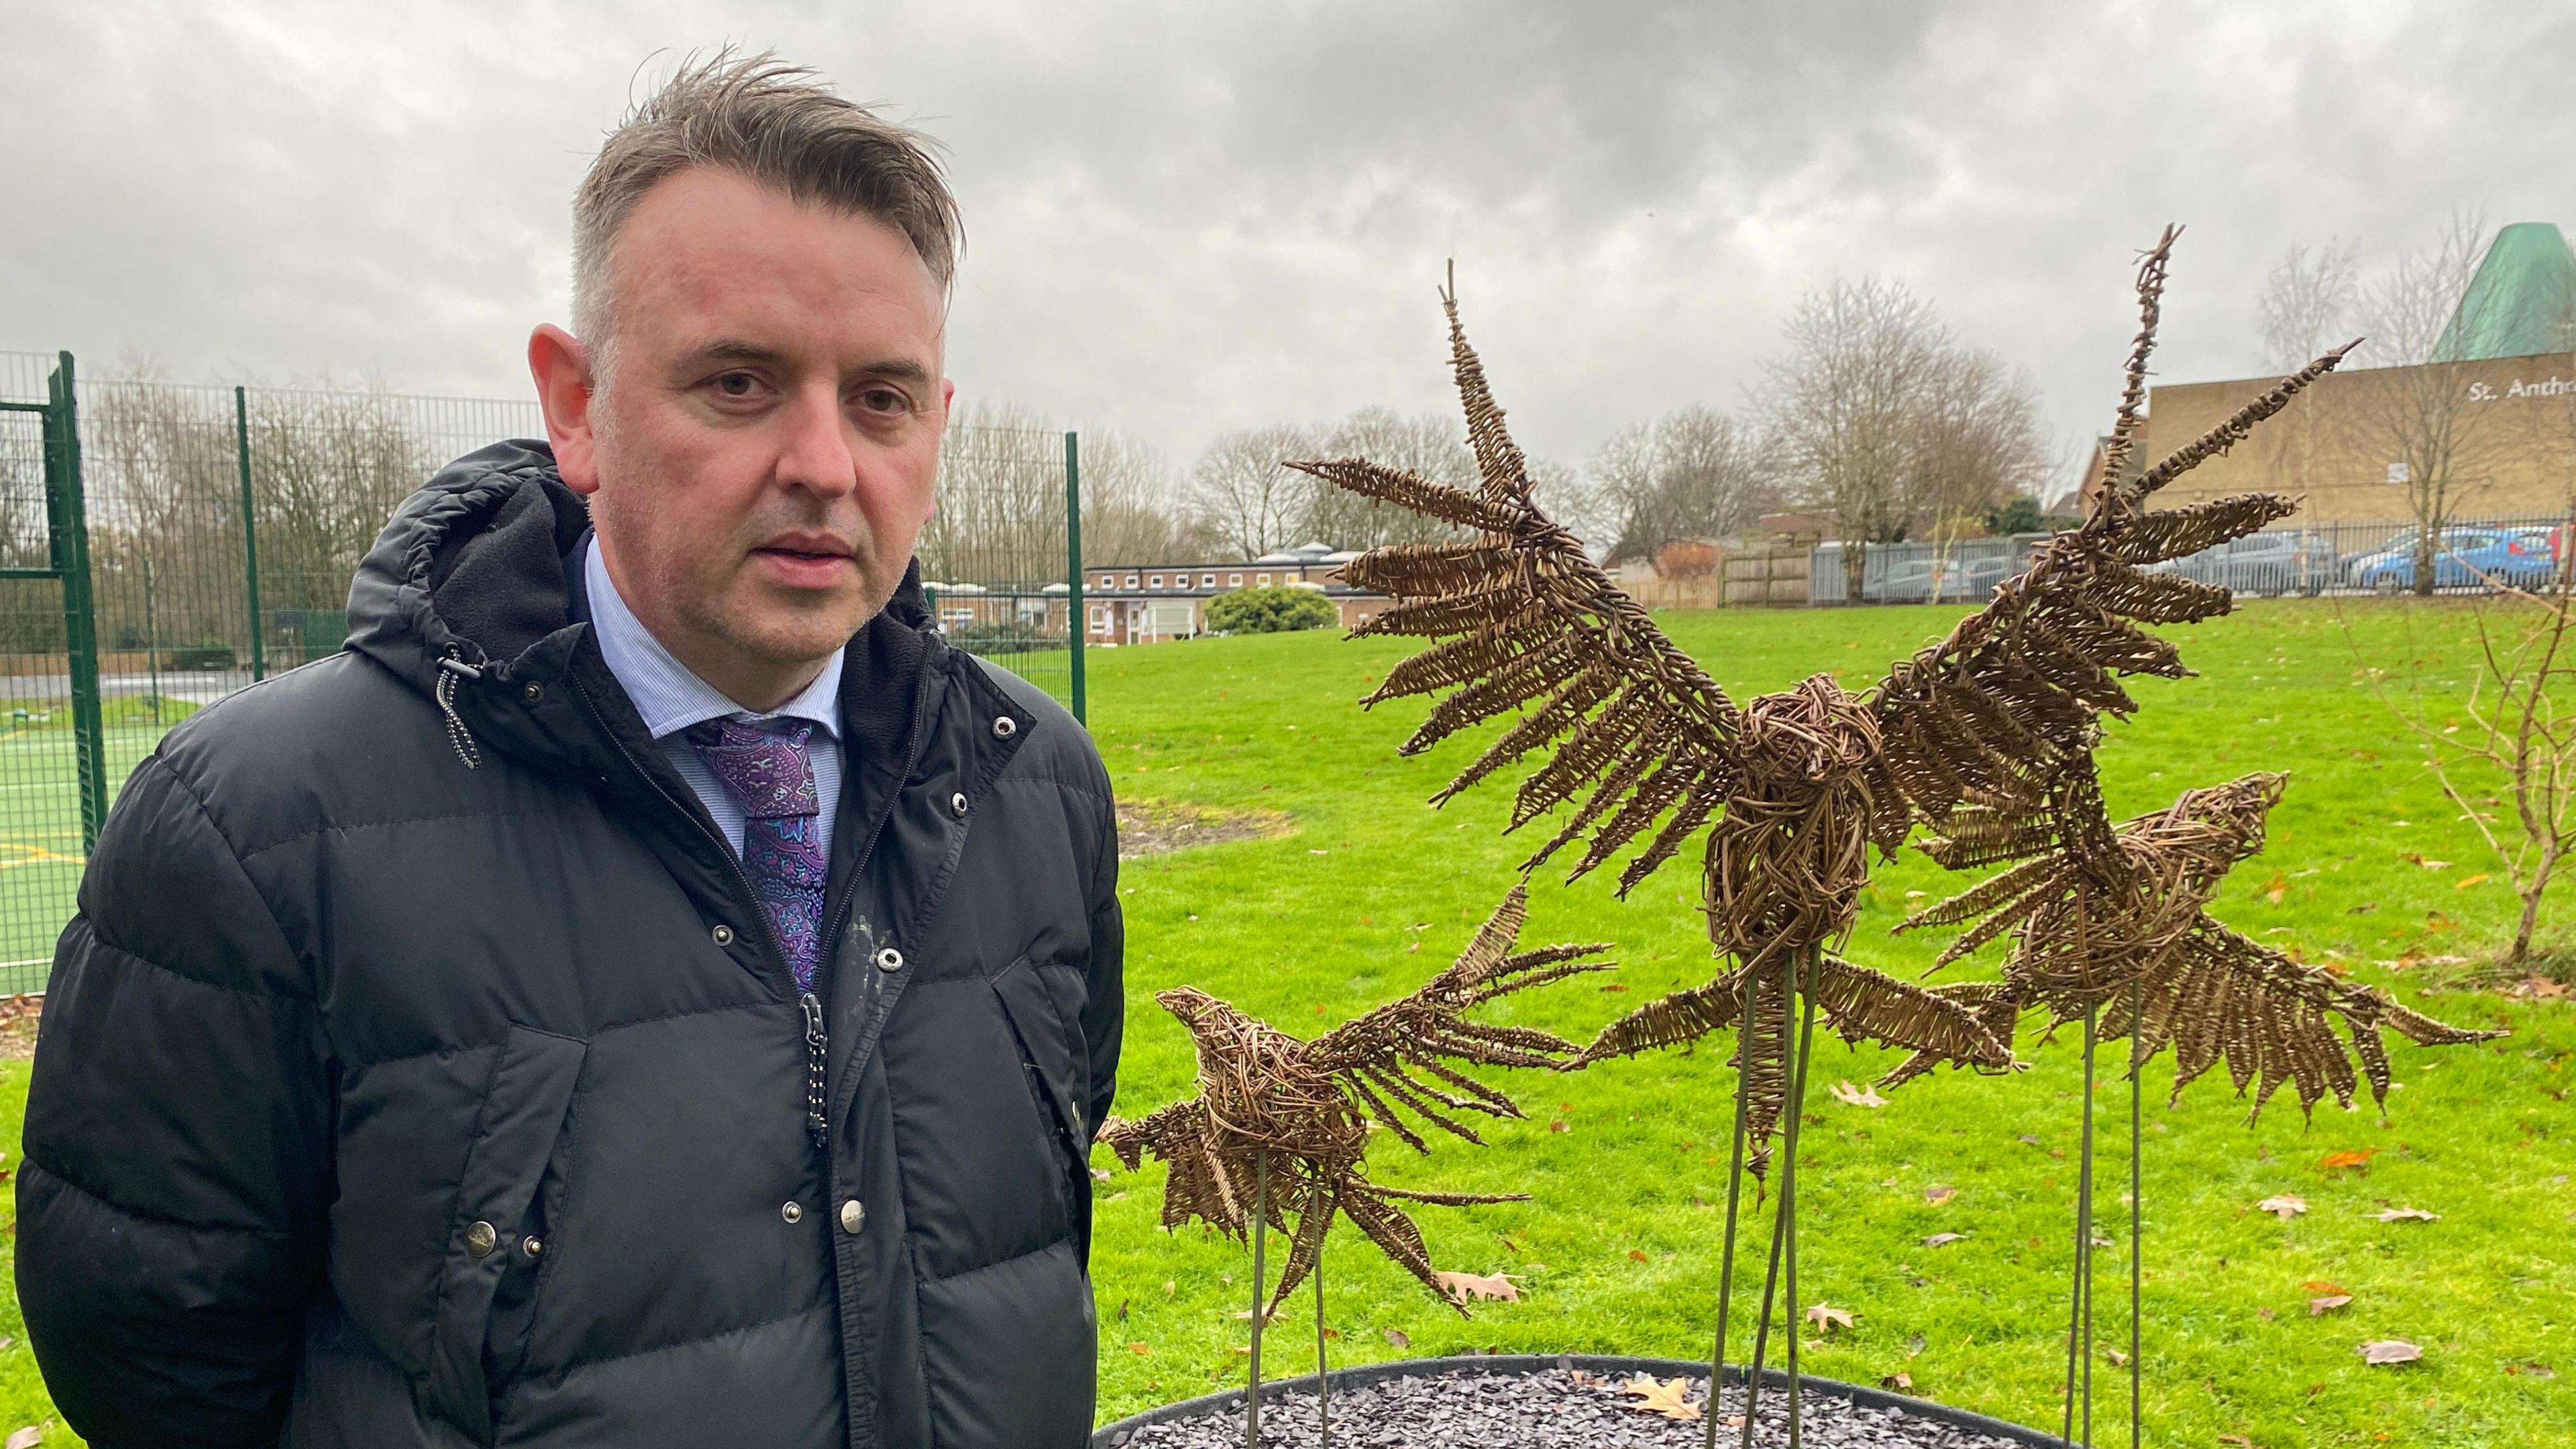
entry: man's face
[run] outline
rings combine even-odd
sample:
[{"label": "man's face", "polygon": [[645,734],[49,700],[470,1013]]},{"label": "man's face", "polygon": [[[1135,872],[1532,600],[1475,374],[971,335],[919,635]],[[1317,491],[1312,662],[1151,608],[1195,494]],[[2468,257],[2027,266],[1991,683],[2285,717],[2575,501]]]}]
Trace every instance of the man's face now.
[{"label": "man's face", "polygon": [[593,392],[549,373],[548,348],[562,354],[553,368],[591,382],[577,343],[543,328],[530,347],[565,483],[590,496],[603,559],[628,605],[682,661],[744,703],[767,706],[796,688],[891,598],[928,516],[951,389],[942,376],[944,303],[940,288],[902,233],[874,220],[798,202],[731,171],[700,167],[659,182],[630,213],[610,256],[611,372]]}]

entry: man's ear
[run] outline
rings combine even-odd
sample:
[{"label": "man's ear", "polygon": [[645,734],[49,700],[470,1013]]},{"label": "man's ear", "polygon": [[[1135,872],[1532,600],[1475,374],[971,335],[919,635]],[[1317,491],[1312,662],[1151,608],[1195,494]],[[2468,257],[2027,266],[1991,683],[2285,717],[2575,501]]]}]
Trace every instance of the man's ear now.
[{"label": "man's ear", "polygon": [[584,496],[594,493],[599,486],[591,408],[596,389],[591,353],[585,344],[558,326],[544,323],[533,330],[528,343],[528,361],[561,478],[567,487]]}]

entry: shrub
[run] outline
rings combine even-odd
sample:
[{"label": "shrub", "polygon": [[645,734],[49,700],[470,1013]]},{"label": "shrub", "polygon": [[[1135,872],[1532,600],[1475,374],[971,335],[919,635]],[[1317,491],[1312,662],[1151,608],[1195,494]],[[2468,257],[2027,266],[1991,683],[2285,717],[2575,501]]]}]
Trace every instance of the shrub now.
[{"label": "shrub", "polygon": [[1271,586],[1230,591],[1211,600],[1205,613],[1210,630],[1222,633],[1253,633],[1295,631],[1335,626],[1339,621],[1339,609],[1323,594],[1313,589],[1289,586]]}]

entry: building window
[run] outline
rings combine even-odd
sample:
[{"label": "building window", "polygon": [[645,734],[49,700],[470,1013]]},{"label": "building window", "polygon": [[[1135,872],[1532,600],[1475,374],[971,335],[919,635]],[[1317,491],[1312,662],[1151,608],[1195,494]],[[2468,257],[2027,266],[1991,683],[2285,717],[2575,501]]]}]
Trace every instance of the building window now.
[{"label": "building window", "polygon": [[1115,575],[1105,575],[1100,576],[1099,586],[1104,589],[1115,588]]},{"label": "building window", "polygon": [[1264,587],[1271,586],[1272,576],[1265,573],[1257,576],[1257,585]]},{"label": "building window", "polygon": [[1230,573],[1228,577],[1228,587],[1241,587],[1243,582],[1243,576],[1239,573]]},{"label": "building window", "polygon": [[1132,589],[1138,587],[1138,577],[1135,575],[1127,575],[1125,583],[1126,587]]},{"label": "building window", "polygon": [[1108,611],[1105,607],[1095,606],[1090,611],[1090,627],[1092,632],[1105,633],[1108,628]]},{"label": "building window", "polygon": [[1211,573],[1201,575],[1201,587],[1213,587],[1215,584],[1215,575]]},{"label": "building window", "polygon": [[1163,585],[1163,577],[1160,575],[1151,575],[1148,580],[1148,587],[1160,589]]}]

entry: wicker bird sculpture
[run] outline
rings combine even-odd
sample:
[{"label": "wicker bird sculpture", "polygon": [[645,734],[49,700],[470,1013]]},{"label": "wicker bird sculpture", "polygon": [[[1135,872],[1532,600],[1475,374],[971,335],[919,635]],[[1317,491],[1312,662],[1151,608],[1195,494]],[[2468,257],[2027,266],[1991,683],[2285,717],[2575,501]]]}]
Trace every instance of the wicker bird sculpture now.
[{"label": "wicker bird sculpture", "polygon": [[[1364,1159],[1374,1127],[1427,1154],[1430,1145],[1408,1116],[1474,1144],[1484,1141],[1463,1116],[1522,1117],[1511,1096],[1459,1070],[1466,1065],[1563,1069],[1580,1061],[1579,1045],[1539,1029],[1474,1022],[1469,1013],[1496,1000],[1577,975],[1611,969],[1598,943],[1515,950],[1526,917],[1527,887],[1516,883],[1454,963],[1417,991],[1303,1042],[1193,988],[1166,989],[1155,998],[1188,1028],[1196,1047],[1198,1095],[1134,1121],[1109,1119],[1097,1135],[1132,1172],[1147,1155],[1169,1164],[1161,1221],[1167,1230],[1195,1219],[1254,1245],[1254,1323],[1247,1442],[1258,1443],[1261,1328],[1268,1317],[1311,1272],[1316,1280],[1318,1384],[1324,1367],[1322,1253],[1329,1225],[1340,1214],[1438,1297],[1465,1314],[1464,1303],[1443,1289],[1407,1204],[1462,1206],[1527,1200],[1523,1194],[1472,1194],[1397,1189],[1370,1180]],[[1275,1292],[1262,1302],[1264,1230],[1289,1230],[1294,1232]]]},{"label": "wicker bird sculpture", "polygon": [[[2104,720],[2135,711],[2122,676],[2187,676],[2175,646],[2141,626],[2190,623],[2228,611],[2230,594],[2151,567],[2245,535],[2295,510],[2281,498],[2252,494],[2149,513],[2147,496],[2244,437],[2339,362],[2348,348],[2325,354],[2186,446],[2123,482],[2143,416],[2146,374],[2174,228],[2139,266],[2141,317],[2100,493],[2082,527],[2053,536],[1986,606],[1862,694],[1825,675],[1739,707],[1590,560],[1579,540],[1545,513],[1459,321],[1454,287],[1443,289],[1455,373],[1480,481],[1467,492],[1359,458],[1295,465],[1344,489],[1452,525],[1457,542],[1378,547],[1346,567],[1346,578],[1396,601],[1354,633],[1437,640],[1393,669],[1368,703],[1418,694],[1441,696],[1402,754],[1509,713],[1517,716],[1432,803],[1542,751],[1542,761],[1521,780],[1508,830],[1572,806],[1525,870],[1582,841],[1575,878],[1645,840],[1618,878],[1623,897],[1704,829],[1703,906],[1723,972],[1708,985],[1651,1003],[1605,1029],[1586,1057],[1639,1053],[1737,1026],[1737,1106],[1716,1357],[1722,1367],[1742,1168],[1762,1174],[1775,1132],[1787,1147],[1754,1360],[1756,1384],[1785,1258],[1789,1324],[1797,1323],[1795,1174],[1808,1045],[1818,1009],[1842,1036],[1910,1049],[1906,1076],[1942,1060],[1987,1071],[2005,1070],[2020,994],[2012,985],[1925,989],[1849,964],[1826,949],[1850,930],[1872,850],[1889,857],[1919,821],[1966,839],[1996,823],[2047,819],[2054,836],[2112,837],[2089,764]],[[2240,952],[2200,958],[2225,977],[2224,1013],[2275,1014],[2281,976]],[[1797,1335],[1787,1343],[1792,1435],[1796,1433]]]},{"label": "wicker bird sculpture", "polygon": [[[2262,849],[2266,815],[2281,796],[2286,777],[2265,773],[2183,793],[2172,806],[2110,827],[2090,765],[2066,772],[2039,811],[1961,810],[1925,849],[1951,869],[2013,863],[1974,889],[1913,915],[1896,929],[1967,926],[1936,960],[1936,970],[2009,933],[2014,943],[1986,1001],[2045,1010],[2057,1026],[2096,1014],[2101,1042],[2134,1037],[2133,1066],[2171,1047],[2175,1053],[2174,1096],[2221,1061],[2240,1095],[2252,1090],[2250,1119],[2285,1084],[2293,1087],[2304,1113],[2328,1093],[2348,1107],[2362,1079],[2383,1104],[2390,1080],[2383,1029],[2425,1046],[2488,1040],[2500,1033],[2453,1027],[2399,1004],[2384,991],[2343,979],[2236,933],[2209,917],[2205,908],[2229,868]],[[1902,1078],[1935,1064],[1920,1055],[1897,1069]]]}]

